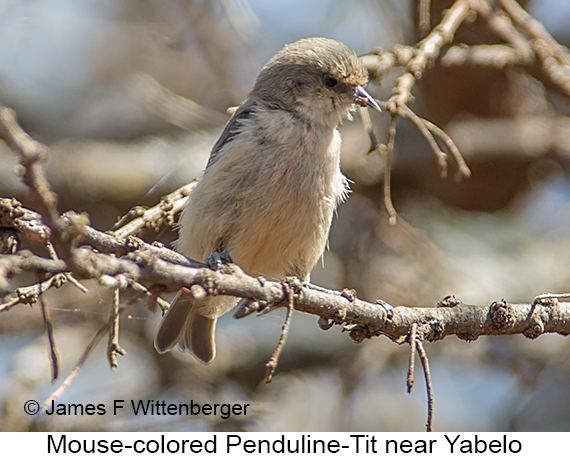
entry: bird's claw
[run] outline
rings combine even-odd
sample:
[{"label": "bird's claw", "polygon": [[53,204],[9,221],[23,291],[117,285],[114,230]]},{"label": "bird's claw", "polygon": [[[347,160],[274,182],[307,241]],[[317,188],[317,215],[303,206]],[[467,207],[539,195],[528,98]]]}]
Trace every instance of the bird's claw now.
[{"label": "bird's claw", "polygon": [[221,252],[214,252],[210,254],[207,258],[207,262],[209,266],[213,270],[218,270],[224,265],[228,264],[233,263],[233,260],[230,251],[227,249]]}]

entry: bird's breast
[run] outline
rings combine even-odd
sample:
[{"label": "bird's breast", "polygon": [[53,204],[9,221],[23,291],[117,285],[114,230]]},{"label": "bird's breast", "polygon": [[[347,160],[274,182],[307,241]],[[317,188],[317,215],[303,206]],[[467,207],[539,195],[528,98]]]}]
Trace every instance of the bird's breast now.
[{"label": "bird's breast", "polygon": [[[288,275],[306,277],[324,250],[334,210],[346,191],[344,178],[339,170],[341,138],[337,130],[316,131],[299,124],[285,112],[279,116],[263,116],[246,121],[240,133],[230,144],[213,166],[207,170],[200,184],[194,191],[183,216],[179,248],[186,255],[206,256],[215,249],[222,247],[231,251],[234,261],[250,274],[278,278]],[[223,240],[223,246],[218,246],[219,240]]]}]

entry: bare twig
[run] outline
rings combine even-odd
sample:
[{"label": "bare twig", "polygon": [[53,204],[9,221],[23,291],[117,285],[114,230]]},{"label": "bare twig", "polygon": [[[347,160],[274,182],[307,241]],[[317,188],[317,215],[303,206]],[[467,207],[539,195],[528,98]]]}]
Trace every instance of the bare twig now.
[{"label": "bare twig", "polygon": [[440,64],[444,67],[461,66],[469,65],[481,67],[492,67],[500,69],[522,65],[520,53],[510,45],[496,44],[494,45],[473,45],[469,46],[463,45],[456,45],[450,47],[442,53]]},{"label": "bare twig", "polygon": [[398,78],[397,86],[394,91],[400,105],[407,105],[412,99],[411,91],[417,80],[420,79],[429,64],[433,62],[439,55],[443,46],[452,42],[457,30],[469,15],[472,11],[469,0],[457,0],[450,9],[447,10],[442,20],[425,39],[418,43],[417,50],[413,57],[407,65],[408,71]]},{"label": "bare twig", "polygon": [[151,228],[158,231],[164,223],[173,226],[176,215],[180,213],[187,201],[188,197],[197,184],[197,180],[183,186],[161,199],[160,203],[149,209],[139,211],[136,218],[120,228],[114,230],[113,234],[119,238],[126,238],[132,235],[137,235],[145,228]]},{"label": "bare twig", "polygon": [[52,382],[58,379],[59,373],[60,358],[56,347],[55,340],[53,332],[53,324],[49,312],[42,295],[41,291],[40,289],[39,295],[39,299],[42,315],[43,320],[46,328],[47,337],[48,341],[49,355],[50,364],[52,372]]},{"label": "bare twig", "polygon": [[397,213],[392,201],[391,190],[391,177],[392,163],[396,133],[396,128],[395,124],[396,118],[392,113],[388,133],[388,139],[386,148],[386,152],[384,176],[384,204],[389,217],[389,223],[393,226],[397,220]]},{"label": "bare twig", "polygon": [[119,314],[120,292],[118,287],[114,291],[113,299],[109,321],[109,335],[107,351],[107,357],[112,370],[116,369],[118,367],[117,354],[124,356],[127,352],[119,345]]},{"label": "bare twig", "polygon": [[516,29],[509,16],[499,11],[493,11],[493,14],[482,14],[487,20],[490,29],[494,32],[507,43],[515,49],[519,56],[519,65],[528,65],[533,63],[535,59],[535,56],[531,45],[526,37]]},{"label": "bare twig", "polygon": [[567,49],[560,45],[550,34],[541,22],[537,20],[527,13],[521,5],[514,0],[499,0],[500,4],[511,18],[533,37],[539,40],[542,40],[551,48],[554,55],[563,65],[570,65],[570,55]]},{"label": "bare twig", "polygon": [[406,381],[407,388],[407,392],[411,394],[414,385],[415,369],[416,340],[417,336],[417,323],[413,323],[410,329],[410,332],[408,336],[408,340],[410,347],[409,362],[408,366],[407,383]]},{"label": "bare twig", "polygon": [[108,322],[98,330],[98,331],[87,346],[79,360],[71,372],[63,382],[60,387],[53,392],[42,404],[40,407],[41,411],[46,410],[52,402],[58,399],[62,395],[77,376],[86,361],[88,357],[107,332],[109,327]]},{"label": "bare twig", "polygon": [[[38,302],[39,296],[51,288],[59,288],[66,282],[66,278],[65,274],[56,274],[56,275],[40,283],[29,286],[21,287],[16,289],[15,293],[17,296],[4,304],[0,305],[0,312],[5,311],[18,304],[28,304],[32,305]],[[34,265],[36,266],[29,271],[41,271],[41,267],[37,269],[40,265]],[[0,264],[0,271],[2,270],[2,266]],[[64,265],[62,261],[61,263],[62,267]],[[40,264],[43,264],[40,259]],[[1,275],[0,277],[0,283],[1,281]]]},{"label": "bare twig", "polygon": [[[295,301],[295,309],[322,317],[338,324],[357,324],[350,332],[350,336],[357,342],[374,336],[387,335],[396,342],[407,336],[411,323],[416,322],[421,328],[421,340],[435,341],[450,335],[456,335],[465,340],[474,340],[483,335],[515,334],[520,333],[532,338],[548,332],[570,334],[570,303],[561,302],[556,306],[538,306],[530,317],[531,304],[513,305],[505,303],[505,309],[497,309],[493,306],[489,307],[461,305],[454,308],[429,308],[397,307],[387,312],[383,307],[358,299],[350,301],[340,294],[332,294],[304,287]],[[172,291],[198,284],[208,291],[212,290],[219,294],[252,299],[266,303],[280,303],[287,300],[281,281],[262,280],[246,275],[237,265],[228,265],[219,271],[169,262],[143,247],[120,258],[92,250],[87,247],[77,247],[75,254],[77,258],[94,277],[124,275],[132,280],[159,287],[164,291]],[[0,272],[3,264],[16,266],[21,270],[56,272],[65,271],[65,263],[60,260],[45,259],[34,257],[29,258],[16,255],[5,255],[0,260]],[[506,314],[510,317],[504,322],[495,316]],[[438,322],[424,328],[421,323]]]},{"label": "bare twig", "polygon": [[286,288],[287,300],[287,311],[284,323],[282,327],[280,338],[276,347],[269,360],[266,364],[266,383],[270,383],[272,380],[283,348],[287,337],[294,308],[295,302],[295,294],[292,287],[286,283],[284,283],[284,288]]},{"label": "bare twig", "polygon": [[17,121],[15,111],[0,104],[0,138],[4,139],[19,155],[21,165],[20,172],[22,179],[31,191],[40,206],[46,225],[51,229],[51,239],[60,257],[65,260],[69,258],[71,253],[69,240],[65,239],[70,235],[58,224],[59,216],[57,208],[57,196],[53,193],[47,180],[41,163],[47,152],[46,147],[29,136],[20,126]]},{"label": "bare twig", "polygon": [[[99,329],[89,343],[72,371],[62,383],[60,387],[53,392],[40,406],[40,410],[43,411],[48,408],[52,401],[56,401],[67,389],[75,379],[91,353],[106,333],[110,331],[111,324],[114,320],[114,316],[111,315],[106,323],[102,326]],[[123,308],[118,309],[117,315],[119,315],[140,298],[140,294],[135,294]]]},{"label": "bare twig", "polygon": [[156,301],[156,302],[162,311],[163,312],[167,311],[170,307],[170,303],[155,294],[154,294],[141,284],[135,281],[130,281],[130,287],[134,290],[138,292],[142,292],[150,298]]},{"label": "bare twig", "polygon": [[373,128],[372,123],[368,109],[363,107],[359,107],[359,111],[362,122],[365,130],[369,137],[370,141],[370,147],[368,153],[369,154],[376,150],[380,149],[381,145],[378,140]]},{"label": "bare twig", "polygon": [[419,17],[418,26],[420,31],[422,35],[426,35],[431,28],[430,11],[431,4],[431,0],[420,0],[418,8],[418,19]]},{"label": "bare twig", "polygon": [[448,166],[446,153],[441,149],[430,130],[427,126],[425,120],[412,111],[407,105],[400,105],[398,108],[398,113],[403,117],[410,120],[417,128],[424,137],[437,158],[437,159],[441,175],[444,179],[447,175],[447,170]]},{"label": "bare twig", "polygon": [[447,159],[447,155],[438,144],[434,135],[442,141],[450,152],[457,164],[460,177],[469,177],[471,172],[455,143],[448,134],[445,133],[441,128],[429,121],[419,116],[406,105],[400,105],[397,98],[393,97],[385,103],[382,103],[382,107],[386,106],[387,110],[394,114],[411,121],[418,129],[422,134],[430,146],[436,156],[441,172],[442,177],[446,177],[448,168]]},{"label": "bare twig", "polygon": [[537,296],[532,300],[533,304],[546,304],[544,305],[553,304],[558,304],[558,301],[562,299],[566,299],[570,298],[570,293],[561,293],[557,294],[551,293],[546,293]]},{"label": "bare twig", "polygon": [[433,429],[433,411],[434,405],[433,388],[428,358],[426,352],[420,339],[416,339],[416,343],[418,352],[423,369],[425,378],[428,406],[428,411],[426,427],[426,431],[431,432]]},{"label": "bare twig", "polygon": [[448,150],[452,155],[456,162],[458,167],[458,178],[465,177],[467,178],[471,176],[471,172],[464,159],[461,153],[455,143],[449,135],[442,129],[433,123],[425,119],[422,119],[426,127],[434,134],[443,141],[446,146]]},{"label": "bare twig", "polygon": [[13,298],[7,302],[1,305],[0,306],[0,312],[6,311],[15,306],[21,303],[23,303],[22,302],[19,297],[15,297],[17,298]]},{"label": "bare twig", "polygon": [[[70,273],[65,273],[64,275],[67,281],[71,283],[80,290],[85,293],[88,293],[88,289],[82,284],[74,278],[74,276]],[[51,242],[47,241],[49,242],[45,243],[51,258],[55,260],[57,260],[58,259],[57,254]]]},{"label": "bare twig", "polygon": [[536,53],[539,57],[542,63],[542,68],[545,74],[547,74],[551,81],[563,91],[566,96],[570,96],[570,66],[566,64],[561,64],[559,59],[555,57],[556,52],[553,49],[545,40],[536,40],[533,47]]},{"label": "bare twig", "polygon": [[48,242],[51,234],[50,229],[43,222],[41,215],[36,212],[30,210],[23,207],[21,203],[16,198],[0,198],[0,226],[14,229],[23,236],[29,242],[35,244],[44,244]]}]

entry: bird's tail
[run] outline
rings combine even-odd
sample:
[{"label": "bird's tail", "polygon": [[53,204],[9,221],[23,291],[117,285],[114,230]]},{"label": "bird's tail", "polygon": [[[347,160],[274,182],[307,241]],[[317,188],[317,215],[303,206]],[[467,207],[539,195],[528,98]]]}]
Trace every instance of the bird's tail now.
[{"label": "bird's tail", "polygon": [[208,317],[197,314],[197,304],[195,300],[179,292],[160,324],[154,343],[156,349],[160,354],[169,351],[177,344],[181,351],[189,353],[202,363],[207,364],[211,363],[215,356],[215,330],[217,318]]}]

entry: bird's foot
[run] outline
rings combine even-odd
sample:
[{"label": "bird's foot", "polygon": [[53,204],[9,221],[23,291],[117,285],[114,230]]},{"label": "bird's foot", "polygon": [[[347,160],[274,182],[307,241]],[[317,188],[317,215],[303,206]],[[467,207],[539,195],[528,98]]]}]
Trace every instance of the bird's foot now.
[{"label": "bird's foot", "polygon": [[227,249],[221,252],[214,252],[210,254],[207,258],[207,263],[212,270],[219,270],[223,266],[234,262],[233,261],[230,251]]}]

